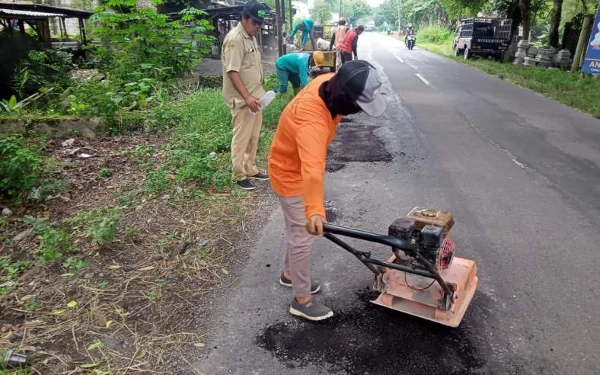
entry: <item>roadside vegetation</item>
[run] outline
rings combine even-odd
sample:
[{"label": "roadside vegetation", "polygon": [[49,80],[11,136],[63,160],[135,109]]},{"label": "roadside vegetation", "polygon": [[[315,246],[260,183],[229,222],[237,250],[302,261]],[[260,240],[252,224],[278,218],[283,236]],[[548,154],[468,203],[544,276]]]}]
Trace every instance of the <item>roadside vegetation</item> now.
[{"label": "roadside vegetation", "polygon": [[572,107],[587,113],[596,118],[600,118],[600,79],[590,77],[582,78],[578,73],[537,67],[519,66],[508,63],[502,63],[491,59],[475,58],[466,60],[461,56],[456,58],[452,49],[453,37],[452,33],[439,27],[423,28],[417,35],[417,45],[422,48],[473,67],[481,71],[534,91]]},{"label": "roadside vegetation", "polygon": [[466,60],[454,57],[453,39],[462,19],[483,15],[487,16],[494,15],[498,17],[512,20],[512,35],[518,33],[520,28],[533,47],[553,50],[568,49],[573,57],[581,32],[584,15],[595,15],[599,1],[584,0],[425,0],[384,0],[374,11],[374,20],[377,27],[385,32],[392,31],[399,39],[404,40],[403,32],[408,24],[412,24],[417,32],[416,46],[455,60],[510,82],[532,90],[600,119],[600,79],[591,77],[581,78],[579,74],[552,69],[520,65],[513,65],[512,61],[503,63],[481,58]]},{"label": "roadside vegetation", "polygon": [[[195,373],[187,358],[200,355],[205,347],[202,302],[230,277],[234,243],[244,236],[247,225],[264,203],[259,192],[247,193],[232,189],[230,178],[230,116],[220,91],[220,77],[190,76],[207,48],[196,45],[210,45],[209,24],[200,18],[200,10],[185,9],[179,21],[170,21],[150,8],[135,9],[135,1],[115,0],[98,8],[90,34],[106,42],[93,51],[94,60],[73,69],[70,56],[53,50],[33,50],[15,66],[11,95],[0,104],[0,121],[47,122],[67,118],[91,121],[99,118],[107,124],[106,131],[93,138],[83,137],[74,128],[62,139],[44,135],[27,125],[24,132],[2,131],[0,142],[0,374],[40,374],[85,373],[103,375],[134,373]],[[290,96],[276,98],[265,111],[258,156],[262,164],[279,116]],[[4,360],[7,351],[27,355],[28,366],[8,368]],[[278,86],[272,74],[265,79],[268,89]]]}]

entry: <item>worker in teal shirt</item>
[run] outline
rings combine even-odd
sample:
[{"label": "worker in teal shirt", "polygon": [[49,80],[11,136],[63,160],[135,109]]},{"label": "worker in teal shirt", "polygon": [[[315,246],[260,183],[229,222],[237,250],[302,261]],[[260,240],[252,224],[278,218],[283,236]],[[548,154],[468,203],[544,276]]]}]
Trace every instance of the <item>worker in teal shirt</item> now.
[{"label": "worker in teal shirt", "polygon": [[316,48],[316,42],[313,35],[313,20],[307,18],[303,18],[300,22],[296,24],[292,31],[290,35],[291,38],[294,38],[299,29],[302,31],[301,51],[304,50],[306,44],[309,36],[313,45],[313,49]]},{"label": "worker in teal shirt", "polygon": [[324,54],[320,50],[313,53],[291,53],[283,55],[276,60],[276,73],[279,83],[279,92],[284,94],[287,92],[288,82],[291,82],[294,90],[294,96],[303,87],[305,87],[308,83],[309,67],[313,61],[315,66],[323,65],[324,60]]}]

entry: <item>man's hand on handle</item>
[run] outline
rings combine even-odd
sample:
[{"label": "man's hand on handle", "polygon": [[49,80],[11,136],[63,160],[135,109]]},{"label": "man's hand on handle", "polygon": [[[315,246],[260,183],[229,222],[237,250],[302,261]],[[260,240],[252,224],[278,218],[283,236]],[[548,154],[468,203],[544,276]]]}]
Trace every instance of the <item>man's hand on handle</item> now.
[{"label": "man's hand on handle", "polygon": [[305,226],[308,233],[312,235],[317,235],[322,236],[324,232],[323,229],[323,224],[327,222],[325,217],[317,214],[310,217],[308,219]]}]

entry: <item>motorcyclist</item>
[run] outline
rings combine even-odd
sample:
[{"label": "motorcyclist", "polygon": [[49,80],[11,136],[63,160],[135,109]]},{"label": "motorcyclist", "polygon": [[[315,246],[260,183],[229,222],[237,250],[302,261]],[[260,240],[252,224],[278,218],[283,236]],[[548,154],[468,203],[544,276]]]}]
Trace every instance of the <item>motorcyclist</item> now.
[{"label": "motorcyclist", "polygon": [[412,24],[408,24],[406,29],[405,32],[405,45],[407,41],[407,37],[410,35],[414,35],[413,25]]}]

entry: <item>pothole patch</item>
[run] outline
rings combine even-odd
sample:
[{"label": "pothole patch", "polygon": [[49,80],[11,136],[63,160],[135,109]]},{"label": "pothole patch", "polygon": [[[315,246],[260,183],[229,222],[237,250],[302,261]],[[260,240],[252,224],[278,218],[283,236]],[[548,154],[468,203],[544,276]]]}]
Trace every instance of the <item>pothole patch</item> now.
[{"label": "pothole patch", "polygon": [[336,171],[343,168],[343,164],[349,162],[391,162],[393,158],[392,154],[387,151],[384,142],[375,135],[375,131],[381,127],[377,126],[366,126],[353,124],[339,125],[334,141],[330,144],[328,154],[328,166],[330,171]]},{"label": "pothole patch", "polygon": [[[278,322],[266,328],[257,338],[257,345],[270,352],[283,363],[292,367],[303,367],[311,364],[326,368],[330,372],[340,372],[352,374],[376,374],[451,375],[484,373],[490,345],[474,331],[472,324],[481,323],[472,309],[467,312],[466,321],[458,328],[451,328],[429,322],[374,305],[368,301],[376,296],[367,290],[358,293],[352,309],[336,313],[333,318],[317,323],[295,320],[291,322]],[[487,304],[486,297],[477,292],[472,304]]]}]

